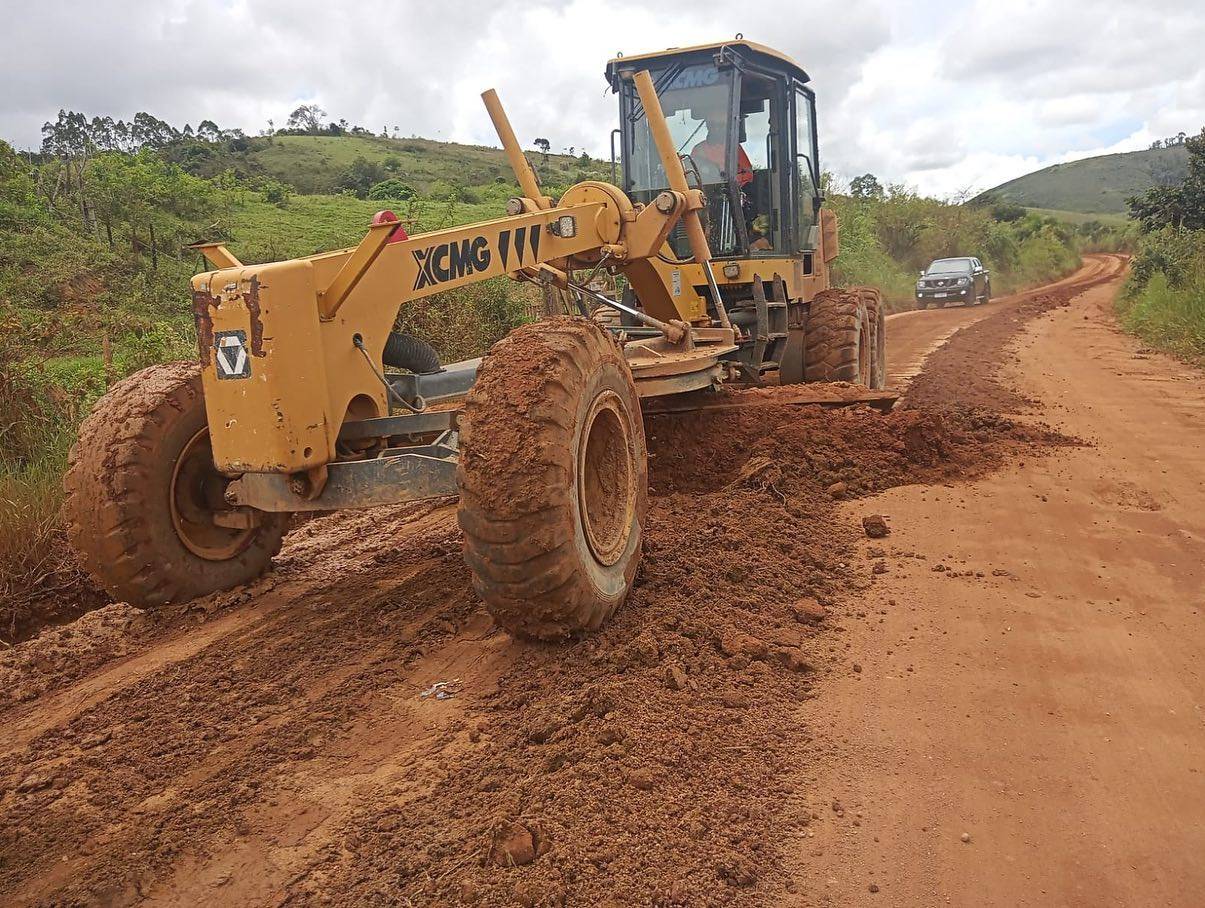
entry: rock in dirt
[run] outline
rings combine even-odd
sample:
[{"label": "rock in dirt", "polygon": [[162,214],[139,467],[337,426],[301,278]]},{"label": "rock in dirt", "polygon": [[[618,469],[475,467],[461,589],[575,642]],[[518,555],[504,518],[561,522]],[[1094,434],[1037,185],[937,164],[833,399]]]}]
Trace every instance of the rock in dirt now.
[{"label": "rock in dirt", "polygon": [[723,632],[720,642],[720,649],[726,656],[743,656],[750,660],[763,660],[769,655],[769,648],[766,642],[749,634],[739,631],[735,627],[729,626]]},{"label": "rock in dirt", "polygon": [[680,666],[671,663],[667,665],[664,671],[664,682],[667,687],[672,690],[679,691],[686,689],[688,685],[688,679],[686,674]]},{"label": "rock in dirt", "polygon": [[862,519],[863,528],[866,535],[870,538],[883,538],[889,535],[890,531],[885,519],[882,515],[868,515]]},{"label": "rock in dirt", "polygon": [[635,788],[642,791],[648,791],[653,789],[656,784],[656,777],[652,770],[642,767],[631,770],[628,774],[628,782]]},{"label": "rock in dirt", "polygon": [[775,656],[781,665],[790,671],[798,673],[810,672],[814,669],[811,664],[797,648],[784,648],[775,649]]},{"label": "rock in dirt", "polygon": [[523,865],[534,861],[538,853],[538,840],[533,830],[523,823],[512,822],[501,825],[494,833],[488,857],[489,862],[497,866],[508,867]]},{"label": "rock in dirt", "polygon": [[827,609],[813,598],[805,598],[797,601],[788,608],[798,622],[814,625],[822,621],[827,615]]},{"label": "rock in dirt", "polygon": [[104,744],[110,741],[112,737],[112,732],[107,730],[85,736],[80,742],[81,749],[91,749]]},{"label": "rock in dirt", "polygon": [[835,499],[841,499],[845,497],[848,491],[848,485],[844,482],[835,482],[828,487],[827,491],[830,496]]},{"label": "rock in dirt", "polygon": [[40,791],[50,786],[52,782],[52,778],[47,775],[34,773],[25,777],[16,787],[17,793],[30,793]]},{"label": "rock in dirt", "polygon": [[721,703],[725,708],[734,709],[742,709],[747,708],[750,704],[749,698],[743,693],[736,691],[729,691],[721,694]]}]

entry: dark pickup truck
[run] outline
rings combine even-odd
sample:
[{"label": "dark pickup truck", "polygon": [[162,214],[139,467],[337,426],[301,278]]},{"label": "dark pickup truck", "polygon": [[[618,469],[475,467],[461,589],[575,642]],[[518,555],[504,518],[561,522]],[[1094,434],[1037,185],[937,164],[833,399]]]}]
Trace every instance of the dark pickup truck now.
[{"label": "dark pickup truck", "polygon": [[970,257],[957,257],[934,260],[921,275],[916,286],[916,300],[918,308],[923,309],[932,303],[940,307],[949,302],[959,301],[967,305],[988,303],[991,297],[991,286],[990,275],[978,258]]}]

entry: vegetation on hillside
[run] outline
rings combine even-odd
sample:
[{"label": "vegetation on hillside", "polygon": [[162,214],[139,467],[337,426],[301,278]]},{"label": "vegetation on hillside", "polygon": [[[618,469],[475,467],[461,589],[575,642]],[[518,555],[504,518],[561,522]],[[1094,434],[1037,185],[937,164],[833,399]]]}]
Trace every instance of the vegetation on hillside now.
[{"label": "vegetation on hillside", "polygon": [[1030,207],[1096,214],[1125,214],[1127,198],[1154,187],[1173,185],[1185,176],[1187,165],[1187,154],[1183,137],[1171,137],[1146,150],[1098,156],[1054,165],[1006,182],[986,191],[983,195]]},{"label": "vegetation on hillside", "polygon": [[964,255],[979,257],[991,271],[993,292],[1000,295],[1057,278],[1078,265],[1080,252],[1119,248],[1127,242],[1126,230],[1093,218],[1076,225],[1062,218],[1030,212],[1020,206],[984,196],[966,204],[953,204],[919,196],[904,186],[883,187],[868,173],[851,181],[849,195],[834,193],[830,184],[827,193],[840,218],[840,252],[836,271],[838,279],[847,284],[867,284],[881,288],[892,309],[912,308],[918,272],[936,258]]},{"label": "vegetation on hillside", "polygon": [[1190,361],[1205,365],[1205,128],[1200,134],[1184,143],[1189,157],[1186,177],[1175,186],[1155,188],[1129,201],[1131,212],[1143,231],[1133,262],[1131,275],[1125,291],[1118,299],[1119,314],[1125,326],[1148,342]]}]

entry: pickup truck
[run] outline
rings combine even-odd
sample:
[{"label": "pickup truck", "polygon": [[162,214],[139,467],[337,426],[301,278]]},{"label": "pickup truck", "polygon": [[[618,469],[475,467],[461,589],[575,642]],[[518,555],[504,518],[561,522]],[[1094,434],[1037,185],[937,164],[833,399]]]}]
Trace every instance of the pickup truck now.
[{"label": "pickup truck", "polygon": [[916,286],[916,302],[919,309],[926,309],[931,302],[941,308],[948,302],[960,301],[966,305],[985,304],[991,299],[991,287],[990,274],[977,257],[955,257],[935,260],[921,273]]}]

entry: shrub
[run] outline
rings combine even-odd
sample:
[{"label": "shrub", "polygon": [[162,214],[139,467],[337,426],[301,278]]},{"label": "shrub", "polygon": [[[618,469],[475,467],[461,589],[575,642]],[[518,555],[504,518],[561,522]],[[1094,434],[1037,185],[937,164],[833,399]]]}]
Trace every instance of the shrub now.
[{"label": "shrub", "polygon": [[1166,228],[1145,236],[1139,244],[1127,287],[1116,303],[1123,326],[1149,343],[1191,362],[1205,365],[1205,230],[1190,231]]},{"label": "shrub", "polygon": [[367,195],[368,199],[385,201],[400,200],[404,201],[415,197],[416,193],[415,189],[403,180],[396,178],[391,178],[377,183],[372,186]]}]

